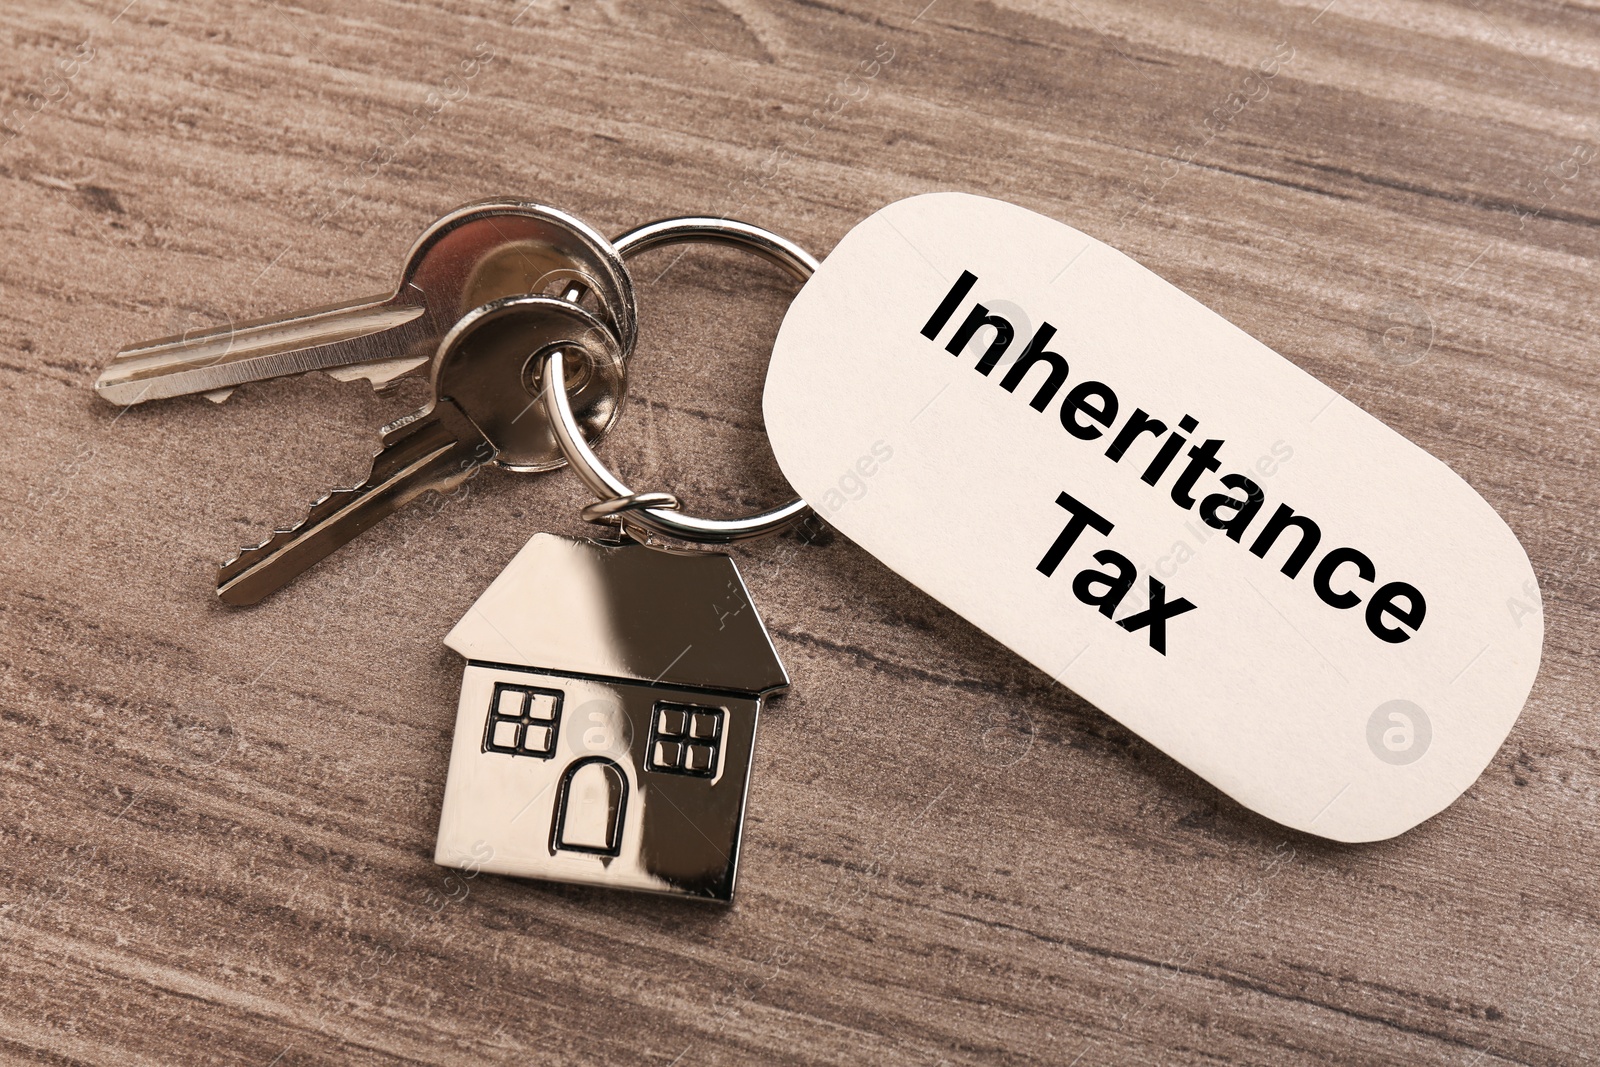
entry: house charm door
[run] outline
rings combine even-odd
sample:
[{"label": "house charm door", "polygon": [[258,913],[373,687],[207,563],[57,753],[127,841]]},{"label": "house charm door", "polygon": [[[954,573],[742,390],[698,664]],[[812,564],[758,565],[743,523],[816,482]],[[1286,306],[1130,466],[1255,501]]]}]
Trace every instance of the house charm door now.
[{"label": "house charm door", "polygon": [[612,547],[540,533],[528,543],[449,634],[445,643],[467,658],[435,855],[439,864],[549,880],[604,885],[728,902],[733,892],[757,718],[764,699],[789,682],[730,556],[721,553],[668,551],[632,543]]}]

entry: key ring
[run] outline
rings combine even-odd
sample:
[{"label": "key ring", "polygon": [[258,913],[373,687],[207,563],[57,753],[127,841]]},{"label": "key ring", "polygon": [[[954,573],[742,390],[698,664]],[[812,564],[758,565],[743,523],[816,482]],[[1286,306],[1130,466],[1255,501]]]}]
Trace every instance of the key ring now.
[{"label": "key ring", "polygon": [[[620,521],[625,528],[633,524],[679,540],[702,543],[725,543],[754,538],[782,530],[804,517],[811,509],[799,498],[759,514],[731,520],[701,518],[661,506],[643,506],[667,498],[669,494],[637,494],[600,462],[576,424],[567,397],[563,354],[559,351],[547,356],[541,370],[542,389],[551,429],[570,466],[601,501],[584,510],[601,521]],[[769,231],[747,223],[713,217],[686,217],[646,223],[614,240],[614,247],[624,258],[659,246],[700,241],[743,247],[779,266],[802,283],[818,268],[818,261],[798,245]]]}]

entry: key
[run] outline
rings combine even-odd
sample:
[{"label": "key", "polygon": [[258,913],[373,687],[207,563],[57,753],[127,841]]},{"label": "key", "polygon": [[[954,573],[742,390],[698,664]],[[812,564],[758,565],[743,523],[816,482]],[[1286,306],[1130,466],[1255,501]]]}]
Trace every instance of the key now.
[{"label": "key", "polygon": [[461,207],[433,223],[413,245],[394,294],[138,344],[118,352],[94,386],[101,397],[120,406],[190,394],[204,394],[220,403],[237,385],[316,370],[327,371],[343,381],[364,376],[379,391],[424,368],[448,330],[469,310],[508,295],[593,292],[600,318],[612,326],[624,352],[631,352],[636,332],[633,291],[628,274],[613,246],[580,220],[530,201],[481,201]]},{"label": "key", "polygon": [[537,383],[542,356],[556,350],[579,365],[567,393],[587,437],[598,439],[618,417],[625,387],[625,351],[607,324],[583,307],[554,297],[522,296],[499,299],[468,313],[442,340],[433,367],[433,400],[417,412],[385,427],[369,478],[356,487],[335,490],[314,503],[305,519],[224,562],[218,570],[218,596],[229,605],[255,604],[387,516],[427,491],[449,491],[488,463],[517,471],[548,471],[566,462],[546,418]]}]

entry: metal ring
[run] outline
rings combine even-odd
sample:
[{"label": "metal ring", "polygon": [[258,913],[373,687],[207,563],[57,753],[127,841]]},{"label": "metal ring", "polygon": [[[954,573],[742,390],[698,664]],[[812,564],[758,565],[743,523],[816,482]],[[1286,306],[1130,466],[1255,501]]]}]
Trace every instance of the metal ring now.
[{"label": "metal ring", "polygon": [[[818,261],[798,245],[762,228],[732,220],[704,217],[689,217],[652,222],[625,233],[612,243],[624,258],[649,249],[672,244],[699,241],[725,244],[748,249],[779,266],[802,283],[818,268]],[[701,518],[658,507],[628,508],[627,522],[679,540],[704,543],[726,543],[772,534],[797,522],[809,512],[809,506],[798,497],[785,505],[745,518],[729,520]],[[558,351],[545,360],[541,373],[546,408],[555,437],[573,470],[603,502],[639,496],[604,465],[589,446],[575,422],[566,396],[564,358]]]}]

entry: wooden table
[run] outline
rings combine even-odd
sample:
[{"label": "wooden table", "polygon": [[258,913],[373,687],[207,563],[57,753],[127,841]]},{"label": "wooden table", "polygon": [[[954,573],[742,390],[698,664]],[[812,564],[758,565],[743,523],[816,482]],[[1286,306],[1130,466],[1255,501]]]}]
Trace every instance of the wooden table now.
[{"label": "wooden table", "polygon": [[[1600,1055],[1600,729],[1595,720],[1596,255],[1600,253],[1600,12],[1591,3],[1165,2],[652,3],[430,0],[99,1],[5,5],[0,198],[0,394],[11,475],[3,480],[0,1048],[8,1062],[132,1064],[601,1063],[1566,1064]],[[319,375],[119,412],[90,391],[96,371],[121,343],[385,290],[414,234],[454,204],[509,193],[560,206],[612,233],[665,214],[729,214],[769,225],[823,254],[857,221],[892,199],[942,188],[992,194],[1066,221],[1126,251],[1449,463],[1497,507],[1525,544],[1543,584],[1545,664],[1521,719],[1481,780],[1440,817],[1381,845],[1335,846],[1256,818],[838,538],[760,542],[735,553],[795,681],[760,737],[738,902],[731,909],[483,876],[463,883],[430,862],[460,670],[440,638],[532,532],[583,533],[575,478],[484,474],[462,500],[416,504],[257,609],[224,609],[211,592],[215,562],[365,469],[377,427],[423,399],[415,383],[386,398]],[[638,259],[643,331],[627,417],[605,449],[626,476],[727,514],[785,496],[758,414],[765,354],[792,285],[737,252]]]}]

